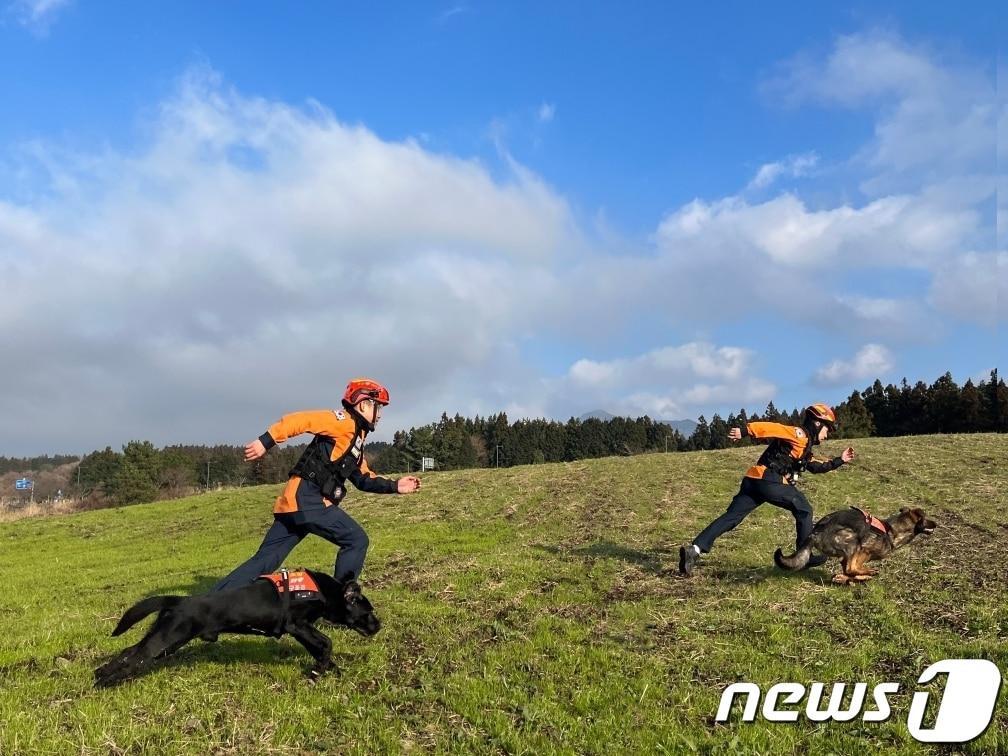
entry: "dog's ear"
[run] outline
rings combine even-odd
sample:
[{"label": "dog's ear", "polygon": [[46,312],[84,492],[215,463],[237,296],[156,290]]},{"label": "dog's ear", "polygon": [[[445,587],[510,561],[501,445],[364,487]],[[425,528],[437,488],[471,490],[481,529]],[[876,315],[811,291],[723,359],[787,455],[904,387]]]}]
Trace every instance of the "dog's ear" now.
[{"label": "dog's ear", "polygon": [[900,513],[903,514],[905,514],[909,512],[910,511],[909,508],[905,507],[901,507],[900,509]]},{"label": "dog's ear", "polygon": [[345,585],[343,591],[344,599],[348,602],[361,597],[362,593],[361,588],[358,582],[354,580],[350,580]]}]

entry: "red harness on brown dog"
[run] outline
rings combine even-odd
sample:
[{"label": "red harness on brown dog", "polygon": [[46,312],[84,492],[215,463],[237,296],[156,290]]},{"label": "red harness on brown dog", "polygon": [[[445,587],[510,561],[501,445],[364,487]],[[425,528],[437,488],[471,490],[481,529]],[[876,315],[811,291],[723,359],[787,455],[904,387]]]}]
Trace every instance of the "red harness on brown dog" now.
[{"label": "red harness on brown dog", "polygon": [[876,530],[883,534],[887,534],[890,532],[891,528],[886,522],[872,515],[868,512],[857,507],[851,507],[861,513],[864,517],[865,521],[871,528]]}]

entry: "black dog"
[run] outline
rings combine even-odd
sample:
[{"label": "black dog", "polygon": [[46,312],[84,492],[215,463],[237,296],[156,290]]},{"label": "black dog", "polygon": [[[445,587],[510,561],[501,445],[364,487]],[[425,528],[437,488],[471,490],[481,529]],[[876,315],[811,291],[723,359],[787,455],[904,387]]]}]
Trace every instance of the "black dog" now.
[{"label": "black dog", "polygon": [[[144,599],[126,611],[111,635],[118,636],[148,615],[157,611],[157,619],[140,642],[124,651],[94,671],[97,686],[113,685],[142,671],[154,658],[168,656],[196,637],[213,643],[221,632],[281,636],[289,633],[316,659],[310,674],[315,678],[331,668],[331,640],[312,625],[320,619],[349,628],[367,637],[379,632],[380,622],[356,581],[341,583],[327,574],[306,570],[302,574],[290,572],[291,582],[283,592],[280,580],[259,579],[246,586],[198,596],[155,596]],[[309,590],[302,590],[305,574]]]}]

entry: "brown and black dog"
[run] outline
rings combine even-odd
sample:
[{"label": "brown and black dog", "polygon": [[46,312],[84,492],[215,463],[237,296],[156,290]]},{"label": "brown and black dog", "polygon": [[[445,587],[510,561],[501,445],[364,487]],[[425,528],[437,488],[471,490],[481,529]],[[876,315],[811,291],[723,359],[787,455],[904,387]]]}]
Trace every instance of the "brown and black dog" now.
[{"label": "brown and black dog", "polygon": [[314,584],[303,600],[289,600],[296,588],[293,583],[286,585],[286,602],[271,580],[258,580],[245,586],[198,596],[155,596],[144,599],[127,610],[111,634],[116,637],[150,614],[158,612],[157,619],[142,639],[95,670],[95,684],[100,687],[114,685],[147,669],[155,659],[170,655],[194,638],[212,642],[222,633],[230,633],[280,636],[290,634],[309,651],[316,661],[310,673],[313,679],[332,668],[330,639],[313,626],[320,619],[370,637],[380,630],[380,622],[356,581],[339,582],[327,574],[304,569]]},{"label": "brown and black dog", "polygon": [[842,570],[834,576],[833,581],[842,584],[869,580],[877,572],[864,566],[869,562],[886,558],[895,550],[909,543],[921,534],[931,534],[937,525],[919,508],[903,508],[896,514],[884,520],[880,520],[857,508],[852,508],[827,514],[816,523],[809,537],[794,554],[785,557],[780,549],[775,550],[774,559],[778,567],[791,571],[805,568],[813,549],[828,557],[840,557]]}]

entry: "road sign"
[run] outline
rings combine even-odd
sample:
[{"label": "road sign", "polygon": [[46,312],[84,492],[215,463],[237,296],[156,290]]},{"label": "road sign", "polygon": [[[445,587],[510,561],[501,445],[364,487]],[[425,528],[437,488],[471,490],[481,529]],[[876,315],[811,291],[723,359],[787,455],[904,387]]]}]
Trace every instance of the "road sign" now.
[{"label": "road sign", "polygon": [[29,490],[33,489],[33,481],[29,479],[25,478],[15,480],[15,486],[16,490]]}]

